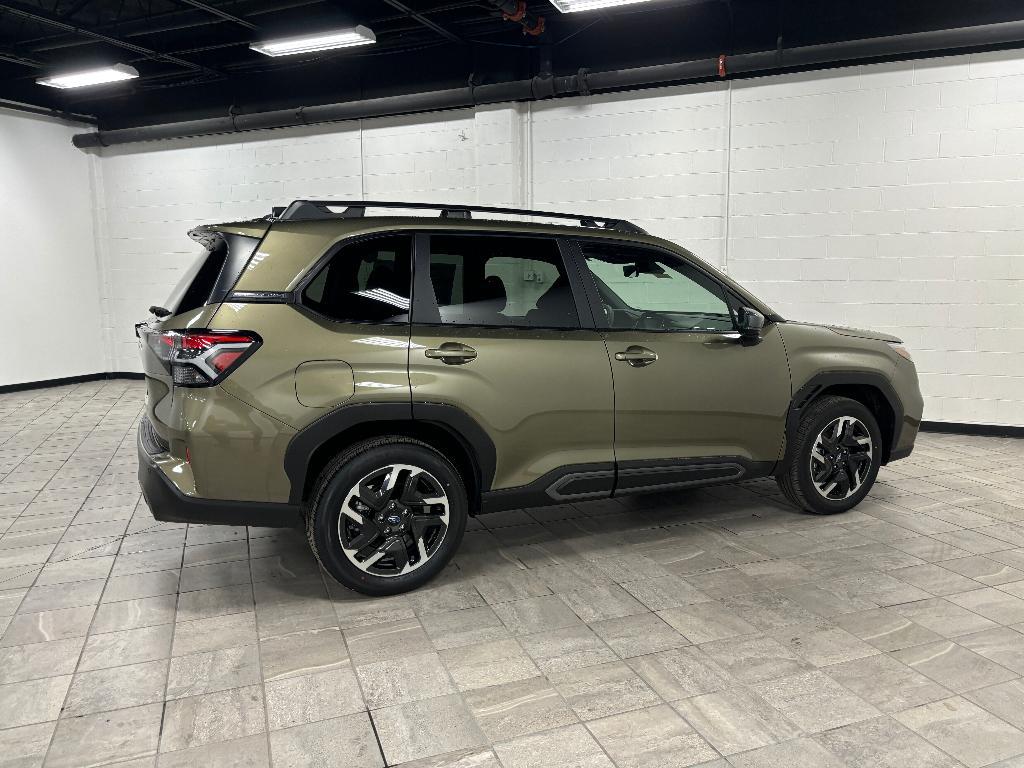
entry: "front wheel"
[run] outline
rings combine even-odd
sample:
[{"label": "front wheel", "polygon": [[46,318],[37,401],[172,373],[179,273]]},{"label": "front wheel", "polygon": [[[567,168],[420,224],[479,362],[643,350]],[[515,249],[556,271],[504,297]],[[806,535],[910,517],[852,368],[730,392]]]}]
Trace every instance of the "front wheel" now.
[{"label": "front wheel", "polygon": [[881,463],[882,441],[877,420],[870,410],[860,402],[845,397],[827,396],[811,404],[801,418],[781,470],[776,479],[786,498],[796,506],[813,513],[830,514],[847,511],[860,502],[873,486]]},{"label": "front wheel", "polygon": [[404,437],[385,437],[362,442],[341,453],[321,473],[307,517],[307,536],[317,560],[338,582],[356,591],[375,596],[391,595],[417,588],[438,574],[456,551],[464,533],[468,515],[468,502],[464,483],[454,465],[425,443]]}]

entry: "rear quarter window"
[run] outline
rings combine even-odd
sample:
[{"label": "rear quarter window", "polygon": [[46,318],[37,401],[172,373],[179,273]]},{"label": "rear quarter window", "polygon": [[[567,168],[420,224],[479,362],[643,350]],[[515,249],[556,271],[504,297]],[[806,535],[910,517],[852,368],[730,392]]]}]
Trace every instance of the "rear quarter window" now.
[{"label": "rear quarter window", "polygon": [[402,234],[377,236],[343,245],[309,283],[301,295],[303,305],[333,320],[344,322],[377,323],[404,323],[409,321],[411,294],[411,235]]},{"label": "rear quarter window", "polygon": [[234,285],[259,242],[257,238],[231,234],[217,235],[209,247],[203,249],[172,291],[170,298],[164,306],[174,314],[190,311],[208,304],[221,302]]}]

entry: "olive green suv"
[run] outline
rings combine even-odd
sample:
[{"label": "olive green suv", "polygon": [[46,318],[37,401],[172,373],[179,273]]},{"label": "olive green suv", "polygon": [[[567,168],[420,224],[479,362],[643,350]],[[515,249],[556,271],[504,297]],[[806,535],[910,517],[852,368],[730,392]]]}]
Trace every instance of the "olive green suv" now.
[{"label": "olive green suv", "polygon": [[[261,220],[200,227],[190,233],[205,249],[167,303],[137,328],[147,381],[147,414],[139,429],[140,480],[148,504],[158,521],[264,526],[304,525],[319,563],[340,583],[367,594],[395,594],[421,585],[440,571],[458,547],[471,514],[774,476],[792,504],[811,513],[842,513],[865,498],[882,464],[910,455],[923,411],[915,367],[898,339],[882,333],[791,322],[688,252],[625,221],[512,209],[367,202],[297,201]],[[374,209],[432,209],[432,215],[366,215]]]}]

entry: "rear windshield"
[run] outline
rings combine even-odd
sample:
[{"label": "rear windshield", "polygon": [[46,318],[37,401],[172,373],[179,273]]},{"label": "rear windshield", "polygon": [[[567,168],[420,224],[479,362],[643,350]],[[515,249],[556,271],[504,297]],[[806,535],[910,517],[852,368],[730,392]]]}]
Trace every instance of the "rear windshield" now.
[{"label": "rear windshield", "polygon": [[164,307],[174,315],[199,308],[205,305],[222,301],[234,285],[259,242],[257,238],[231,234],[218,235],[211,248],[204,248],[176,285]]}]

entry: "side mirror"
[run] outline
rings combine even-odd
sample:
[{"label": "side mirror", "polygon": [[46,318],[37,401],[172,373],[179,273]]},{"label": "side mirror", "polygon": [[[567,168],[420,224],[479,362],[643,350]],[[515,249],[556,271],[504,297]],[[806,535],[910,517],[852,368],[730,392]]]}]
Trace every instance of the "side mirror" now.
[{"label": "side mirror", "polygon": [[760,335],[766,321],[765,316],[755,309],[748,307],[740,307],[737,312],[737,329],[740,333],[741,339],[745,344],[757,344],[760,340]]}]

